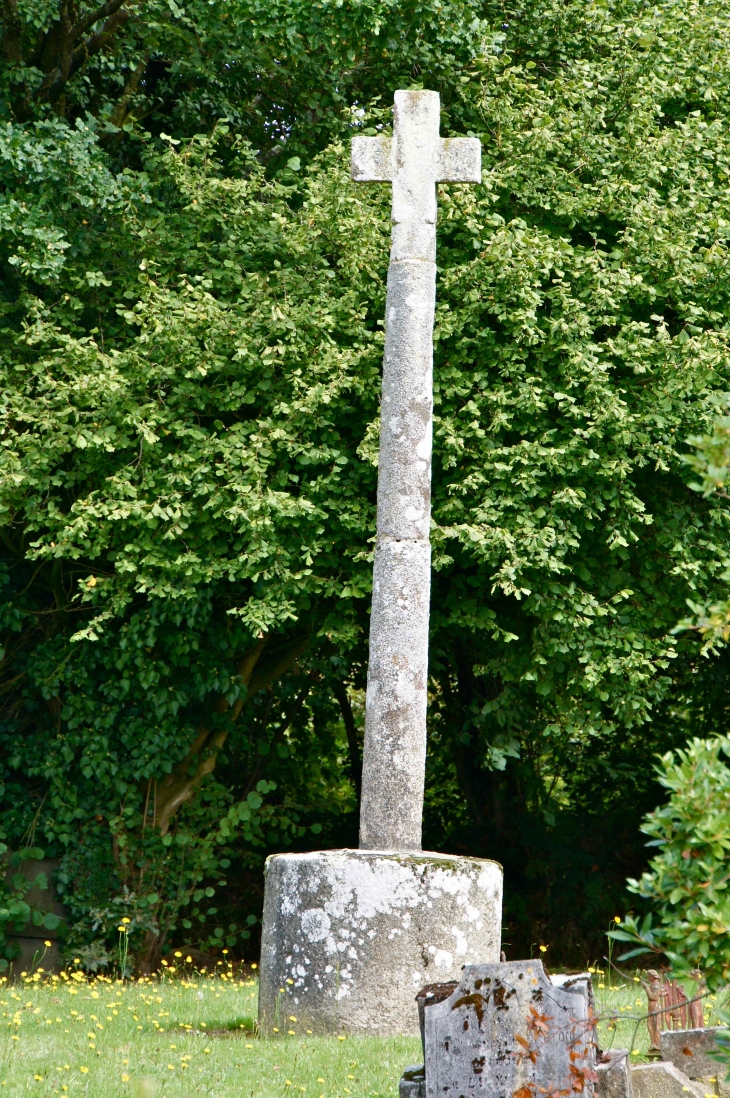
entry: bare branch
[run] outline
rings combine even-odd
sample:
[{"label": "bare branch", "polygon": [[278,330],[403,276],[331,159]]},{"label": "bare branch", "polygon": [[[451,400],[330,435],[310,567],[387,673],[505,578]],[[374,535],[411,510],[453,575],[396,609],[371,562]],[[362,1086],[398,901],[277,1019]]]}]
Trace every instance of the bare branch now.
[{"label": "bare branch", "polygon": [[348,692],[345,684],[335,679],[331,685],[332,691],[340,707],[347,738],[350,770],[351,776],[356,792],[359,807],[361,793],[362,765],[360,748],[354,716]]},{"label": "bare branch", "polygon": [[[70,25],[66,5],[62,6],[59,20],[45,38],[40,50],[40,67],[45,69],[46,75],[35,95],[35,99],[46,99],[53,103],[60,98],[66,85],[71,78],[88,60],[107,46],[118,32],[131,18],[132,12],[122,6],[127,0],[110,0],[109,4],[97,9],[84,20],[74,25]],[[78,45],[73,46],[79,35],[78,28],[86,23],[92,25],[91,19],[98,21],[108,9],[109,14],[100,30]]]},{"label": "bare branch", "polygon": [[82,35],[95,24],[113,14],[122,7],[126,0],[108,0],[110,1],[89,13],[80,19],[71,27],[70,34],[70,38],[74,41]]},{"label": "bare branch", "polygon": [[89,59],[104,48],[121,28],[128,22],[132,15],[131,11],[120,8],[108,18],[101,30],[87,39],[84,43],[73,50],[69,71],[64,82],[71,78]]},{"label": "bare branch", "polygon": [[120,129],[124,123],[129,102],[137,90],[146,69],[150,55],[146,50],[142,57],[126,83],[121,96],[115,106],[110,118],[110,123]]}]

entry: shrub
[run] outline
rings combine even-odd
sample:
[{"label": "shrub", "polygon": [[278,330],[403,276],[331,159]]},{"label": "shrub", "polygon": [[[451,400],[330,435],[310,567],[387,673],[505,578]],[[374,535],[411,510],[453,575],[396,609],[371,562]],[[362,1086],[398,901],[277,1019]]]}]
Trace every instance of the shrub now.
[{"label": "shrub", "polygon": [[671,792],[668,802],[647,816],[641,828],[659,851],[639,880],[629,879],[628,888],[649,904],[652,910],[641,920],[629,915],[609,937],[636,945],[621,957],[622,961],[646,953],[664,954],[677,978],[686,978],[697,968],[703,972],[711,989],[728,982],[730,975],[730,896],[727,889],[730,876],[730,772],[730,737],[720,735],[707,739],[693,739],[686,749],[667,753],[657,768],[660,783]]}]

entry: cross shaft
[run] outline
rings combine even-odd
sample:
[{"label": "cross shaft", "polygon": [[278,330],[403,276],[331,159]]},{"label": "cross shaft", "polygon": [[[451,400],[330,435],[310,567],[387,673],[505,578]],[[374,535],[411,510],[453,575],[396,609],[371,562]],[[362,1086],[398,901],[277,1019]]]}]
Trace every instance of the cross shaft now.
[{"label": "cross shaft", "polygon": [[477,139],[442,139],[439,135],[439,95],[430,91],[395,91],[393,137],[355,137],[352,142],[352,177],[355,181],[392,182],[392,236],[387,288],[377,501],[377,537],[374,563],[360,825],[361,849],[418,850],[421,846],[426,750],[426,726],[431,555],[430,551],[433,331],[435,302],[436,182],[480,182],[481,146]]}]

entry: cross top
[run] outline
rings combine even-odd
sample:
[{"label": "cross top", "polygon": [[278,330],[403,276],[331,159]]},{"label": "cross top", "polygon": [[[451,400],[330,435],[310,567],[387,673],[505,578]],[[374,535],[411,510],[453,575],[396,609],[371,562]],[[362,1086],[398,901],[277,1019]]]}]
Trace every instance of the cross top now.
[{"label": "cross top", "polygon": [[[439,137],[440,98],[437,92],[421,90],[413,91],[395,91],[393,137],[354,137],[351,148],[353,181],[391,182],[393,186],[392,206],[394,259],[417,258],[435,260],[435,236],[432,231],[418,232],[418,225],[435,225],[437,212],[435,186],[436,182],[481,182],[481,143],[476,139],[466,138],[444,139]],[[395,230],[398,225],[404,226],[402,231]]]}]

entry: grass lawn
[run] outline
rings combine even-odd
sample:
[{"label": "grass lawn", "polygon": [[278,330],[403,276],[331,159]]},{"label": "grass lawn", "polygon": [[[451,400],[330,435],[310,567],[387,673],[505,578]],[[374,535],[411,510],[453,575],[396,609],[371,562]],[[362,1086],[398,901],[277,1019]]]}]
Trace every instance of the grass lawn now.
[{"label": "grass lawn", "polygon": [[[253,1035],[257,989],[253,980],[240,981],[224,974],[121,983],[109,979],[37,978],[16,983],[0,982],[0,1097],[65,1095],[92,1098],[190,1098],[195,1095],[224,1098],[395,1098],[402,1067],[421,1060],[419,1040],[410,1038],[320,1038],[303,1033],[293,1015],[287,1020],[288,1031],[278,1040],[257,1040]],[[601,974],[595,978],[599,1012],[617,1016],[600,1022],[600,1041],[603,1047],[630,1047],[636,1023],[630,1016],[642,1014],[647,1005],[639,983],[620,981],[609,988]],[[647,1046],[646,1026],[640,1023],[635,1044],[638,1061]]]}]

